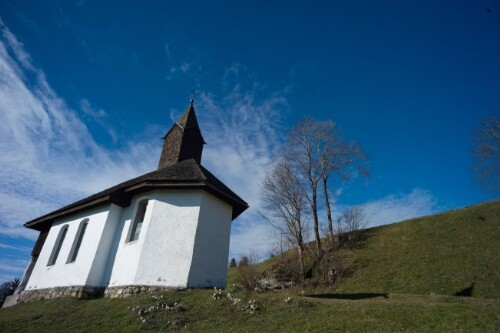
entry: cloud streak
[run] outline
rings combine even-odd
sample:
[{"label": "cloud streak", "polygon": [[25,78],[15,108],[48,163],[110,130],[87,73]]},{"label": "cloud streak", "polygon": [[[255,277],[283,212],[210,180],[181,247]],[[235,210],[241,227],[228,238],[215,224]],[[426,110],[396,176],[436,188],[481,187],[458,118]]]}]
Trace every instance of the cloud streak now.
[{"label": "cloud streak", "polygon": [[[139,142],[126,143],[123,148],[110,150],[96,142],[82,118],[98,122],[107,121],[107,112],[93,107],[87,98],[80,101],[80,111],[72,109],[51,88],[43,72],[32,64],[31,58],[7,27],[1,22],[0,57],[0,106],[2,121],[0,125],[0,162],[4,172],[0,176],[0,199],[4,203],[0,207],[0,234],[31,239],[36,238],[36,233],[22,227],[22,223],[105,188],[153,169],[159,156],[147,152],[156,151],[158,133],[152,133]],[[241,70],[234,71],[234,64],[229,72],[222,75],[228,89],[221,99],[208,92],[202,92],[196,102],[203,133],[208,144],[204,152],[203,163],[250,204],[251,208],[233,225],[232,251],[240,253],[250,247],[252,242],[248,235],[263,232],[268,226],[260,222],[257,213],[260,206],[259,191],[260,182],[272,163],[274,152],[280,142],[281,116],[287,105],[283,94],[273,93],[262,99],[254,83],[250,89],[244,89],[236,83]],[[166,47],[167,56],[171,57],[170,48]],[[263,243],[255,246],[264,247]]]},{"label": "cloud streak", "polygon": [[369,226],[375,226],[388,224],[422,216],[433,214],[437,212],[437,205],[434,196],[427,190],[417,188],[406,194],[390,195],[380,199],[360,205],[366,216]]},{"label": "cloud streak", "polygon": [[[154,169],[160,150],[157,133],[147,133],[142,140],[126,142],[121,149],[108,149],[97,142],[82,119],[90,117],[95,122],[108,125],[107,112],[92,106],[89,100],[82,99],[80,105],[81,117],[78,110],[71,109],[51,88],[43,71],[35,67],[22,45],[0,19],[1,38],[0,45],[0,162],[3,171],[0,175],[0,235],[33,239],[37,235],[21,226],[24,222],[122,181]],[[242,86],[243,77],[251,77],[242,65],[232,64],[221,76],[221,86],[226,90],[221,96],[203,90],[195,103],[203,135],[207,143],[203,155],[203,164],[250,204],[250,209],[233,223],[230,256],[240,256],[254,250],[261,254],[267,251],[271,245],[270,237],[275,231],[257,214],[263,205],[259,196],[261,182],[272,167],[275,154],[281,145],[283,136],[282,118],[288,109],[286,93],[277,91],[268,93],[252,78],[248,89]],[[435,212],[436,204],[432,194],[422,189],[415,189],[409,193],[388,196],[362,205],[372,226],[390,223]],[[12,272],[21,272],[25,265],[7,267],[8,262],[1,262],[0,268]],[[167,43],[165,51],[169,60],[173,58],[171,48]],[[0,249],[12,250],[13,245],[0,243]],[[190,72],[190,66],[179,69],[182,72]],[[109,134],[113,137],[113,128],[108,128]],[[172,111],[171,116],[176,119],[176,111]]]},{"label": "cloud streak", "polygon": [[23,246],[16,246],[7,244],[0,242],[0,249],[7,249],[19,251],[31,251],[31,248]]},{"label": "cloud streak", "polygon": [[[417,217],[434,214],[439,211],[434,197],[430,191],[416,188],[408,193],[390,195],[359,205],[346,205],[338,204],[333,212],[333,216],[334,224],[341,215],[341,212],[349,208],[356,206],[362,209],[368,223],[367,227],[372,227],[394,223]],[[266,253],[273,247],[277,246],[276,239],[272,240],[272,235],[275,235],[275,230],[261,220],[252,218],[245,225],[241,227],[237,233],[233,235],[231,240],[232,256],[238,256],[245,255],[253,251],[255,251],[261,255]],[[326,230],[326,211],[322,209],[319,211],[321,228]]]},{"label": "cloud streak", "polygon": [[[3,171],[0,175],[0,234],[33,239],[36,235],[22,227],[23,222],[78,199],[124,180],[145,172],[154,166],[155,157],[143,153],[155,148],[147,141],[127,144],[123,149],[110,151],[96,142],[76,110],[71,109],[50,87],[43,72],[33,66],[29,55],[8,28],[0,21],[1,36],[0,43],[0,108],[1,112],[0,133],[0,161]],[[103,111],[95,111],[87,100],[81,105],[86,111],[103,116]]]},{"label": "cloud streak", "polygon": [[28,260],[14,259],[0,259],[0,270],[5,271],[12,273],[14,273],[11,275],[16,275],[18,276],[22,274],[28,264]]},{"label": "cloud streak", "polygon": [[272,94],[268,98],[259,99],[252,89],[241,93],[240,86],[235,85],[223,99],[218,99],[207,93],[202,93],[199,99],[203,134],[208,144],[204,150],[203,163],[219,177],[224,182],[249,203],[250,207],[244,214],[233,223],[230,252],[232,256],[239,256],[254,249],[260,252],[265,250],[268,237],[259,237],[270,233],[270,226],[263,222],[258,214],[262,206],[260,195],[260,185],[266,174],[273,164],[275,151],[279,146],[281,139],[281,114],[287,107],[287,102],[285,96],[278,94]]},{"label": "cloud streak", "polygon": [[170,42],[166,42],[164,47],[165,51],[166,59],[168,63],[168,69],[167,80],[171,80],[179,75],[185,75],[191,72],[198,74],[202,72],[202,66],[199,61],[199,58],[192,52],[188,55],[187,59],[178,60],[179,53],[174,49],[174,44]]}]

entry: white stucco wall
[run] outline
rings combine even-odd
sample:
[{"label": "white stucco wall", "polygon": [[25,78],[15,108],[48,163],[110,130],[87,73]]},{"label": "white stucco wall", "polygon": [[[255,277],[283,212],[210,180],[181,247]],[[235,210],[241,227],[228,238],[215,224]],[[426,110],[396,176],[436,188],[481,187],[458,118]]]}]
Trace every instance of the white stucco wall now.
[{"label": "white stucco wall", "polygon": [[[130,206],[123,208],[112,204],[104,206],[54,222],[34,268],[25,290],[81,285],[96,286],[154,285],[176,287],[224,287],[226,282],[232,207],[219,199],[202,190],[163,190],[140,194],[132,199]],[[141,231],[136,241],[127,242],[132,221],[136,214],[139,202],[145,199],[149,200]],[[80,224],[86,218],[90,219],[76,261],[72,263],[66,263]],[[68,230],[55,265],[47,266],[51,254],[60,231],[67,224]]]},{"label": "white stucco wall", "polygon": [[206,192],[203,192],[199,219],[195,239],[195,244],[193,252],[193,257],[189,274],[188,283],[188,287],[208,287],[215,286],[219,288],[225,288],[227,277],[228,261],[230,237],[230,231],[232,219],[232,207],[226,203]]},{"label": "white stucco wall", "polygon": [[104,227],[102,230],[102,234],[98,244],[86,284],[88,286],[107,286],[110,281],[106,278],[107,266],[108,264],[112,264],[112,260],[114,260],[115,249],[112,247],[117,237],[117,232],[121,217],[122,217],[122,207],[112,204],[111,204]]},{"label": "white stucco wall", "polygon": [[145,193],[133,198],[130,205],[123,209],[115,237],[113,248],[108,261],[106,276],[109,277],[107,282],[110,287],[114,286],[129,285],[134,284],[134,279],[136,274],[140,256],[149,224],[151,212],[155,204],[154,200],[149,200],[142,227],[138,240],[130,242],[125,241],[129,235],[131,224],[137,210],[139,202],[145,199],[150,199],[150,193]]},{"label": "white stucco wall", "polygon": [[[110,206],[106,205],[70,217],[55,221],[52,226],[36,263],[25,290],[48,288],[64,286],[86,285],[103,230],[106,224],[108,213]],[[75,261],[71,263],[67,262],[80,222],[87,218],[89,219],[88,223],[78,255]],[[48,266],[48,262],[56,241],[59,231],[66,225],[68,225],[68,230],[57,259],[54,265]]]},{"label": "white stucco wall", "polygon": [[[175,287],[186,287],[192,257],[194,242],[203,191],[191,191],[177,190],[173,191],[157,191],[146,194],[140,198],[149,197],[148,209],[139,239],[135,242],[125,242],[126,236],[130,227],[130,218],[125,224],[118,249],[112,274],[110,286],[133,284],[170,286]],[[134,252],[131,260],[130,252]]]}]

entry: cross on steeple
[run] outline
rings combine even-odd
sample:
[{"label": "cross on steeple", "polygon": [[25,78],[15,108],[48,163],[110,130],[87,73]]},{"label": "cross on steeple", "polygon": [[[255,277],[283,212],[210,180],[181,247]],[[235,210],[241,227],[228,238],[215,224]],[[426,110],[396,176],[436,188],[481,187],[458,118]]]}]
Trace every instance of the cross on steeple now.
[{"label": "cross on steeple", "polygon": [[196,90],[192,90],[191,92],[192,94],[190,102],[191,107],[194,103],[194,102],[196,95],[197,91]]}]

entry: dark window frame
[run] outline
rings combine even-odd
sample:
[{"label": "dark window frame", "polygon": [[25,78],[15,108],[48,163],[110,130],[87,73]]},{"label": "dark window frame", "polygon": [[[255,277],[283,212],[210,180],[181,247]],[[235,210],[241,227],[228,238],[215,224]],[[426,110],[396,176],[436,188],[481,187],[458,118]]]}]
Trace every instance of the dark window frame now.
[{"label": "dark window frame", "polygon": [[80,222],[71,250],[66,263],[71,263],[75,262],[79,252],[88,224],[89,220],[88,217]]},{"label": "dark window frame", "polygon": [[136,211],[130,228],[130,232],[127,239],[127,242],[134,242],[138,240],[141,232],[144,221],[147,208],[149,201],[149,199],[145,198],[147,199],[143,199],[138,202]]},{"label": "dark window frame", "polygon": [[55,243],[48,261],[47,266],[54,266],[57,261],[63,243],[67,234],[67,233],[69,226],[66,224],[61,228],[59,232]]}]

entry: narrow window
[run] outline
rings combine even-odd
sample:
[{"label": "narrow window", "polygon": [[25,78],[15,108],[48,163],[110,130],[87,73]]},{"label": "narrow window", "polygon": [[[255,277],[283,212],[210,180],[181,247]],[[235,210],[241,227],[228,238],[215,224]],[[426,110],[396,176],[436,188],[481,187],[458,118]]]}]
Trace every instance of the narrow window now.
[{"label": "narrow window", "polygon": [[89,219],[84,219],[80,224],[74,241],[73,244],[67,263],[70,263],[75,261],[77,257],[83,238],[88,224]]},{"label": "narrow window", "polygon": [[148,200],[144,200],[139,203],[137,211],[135,217],[133,221],[132,227],[130,235],[129,242],[137,240],[139,237],[140,232],[142,227],[148,203]]},{"label": "narrow window", "polygon": [[68,225],[64,225],[66,226],[63,226],[58,235],[55,245],[53,249],[47,265],[50,266],[55,264],[60,251],[66,235],[68,229]]}]

